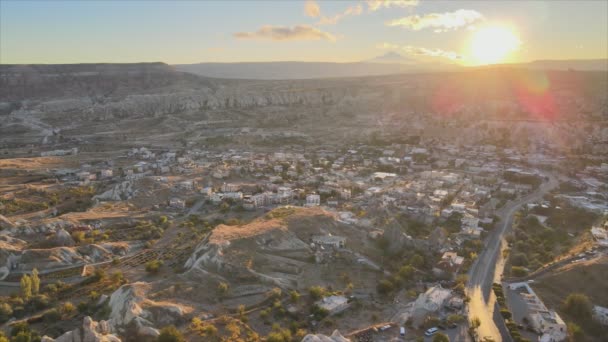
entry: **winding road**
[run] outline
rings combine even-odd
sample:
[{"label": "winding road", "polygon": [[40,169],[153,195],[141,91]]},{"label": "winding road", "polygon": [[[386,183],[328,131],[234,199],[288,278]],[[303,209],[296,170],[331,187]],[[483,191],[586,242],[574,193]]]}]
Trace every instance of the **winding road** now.
[{"label": "winding road", "polygon": [[[478,318],[481,323],[478,330],[478,334],[481,338],[488,337],[497,342],[506,341],[512,341],[504,325],[496,304],[496,299],[491,289],[493,282],[500,282],[504,265],[501,252],[504,241],[504,235],[511,227],[514,215],[520,207],[528,203],[538,201],[548,192],[558,185],[557,179],[553,175],[544,174],[547,180],[534,192],[514,201],[510,201],[503,207],[496,212],[500,222],[498,227],[490,233],[485,247],[469,271],[466,292],[470,299],[468,307],[468,319]],[[467,326],[461,326],[455,341],[470,341],[467,331]]]}]

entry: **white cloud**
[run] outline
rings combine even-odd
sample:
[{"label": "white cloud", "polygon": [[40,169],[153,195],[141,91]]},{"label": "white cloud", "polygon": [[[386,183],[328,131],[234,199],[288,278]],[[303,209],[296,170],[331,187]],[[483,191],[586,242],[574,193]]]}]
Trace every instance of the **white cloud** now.
[{"label": "white cloud", "polygon": [[421,30],[427,28],[432,28],[437,32],[456,29],[467,26],[483,19],[483,15],[477,11],[471,10],[460,9],[454,12],[438,13],[432,13],[421,16],[417,15],[410,16],[390,21],[385,24],[388,26],[398,26],[415,30]]},{"label": "white cloud", "polygon": [[403,8],[417,6],[419,2],[418,0],[367,0],[368,10],[375,11],[382,8],[399,7]]},{"label": "white cloud", "polygon": [[360,3],[355,6],[350,6],[341,13],[335,15],[331,17],[323,16],[317,25],[331,25],[335,24],[339,21],[348,16],[356,16],[361,15],[363,11],[363,7]]},{"label": "white cloud", "polygon": [[412,56],[425,57],[430,57],[443,58],[448,59],[454,61],[461,61],[464,57],[460,54],[456,52],[452,51],[443,50],[438,48],[431,49],[423,47],[419,47],[407,45],[408,46],[402,46],[395,44],[385,42],[378,45],[376,48],[402,51],[402,52]]},{"label": "white cloud", "polygon": [[321,12],[320,7],[315,0],[308,0],[305,2],[304,11],[305,15],[311,17],[315,18],[320,16]]},{"label": "white cloud", "polygon": [[254,32],[239,32],[234,34],[235,37],[239,39],[265,39],[277,41],[313,40],[322,40],[335,41],[336,38],[331,34],[307,25],[297,25],[292,28],[290,27],[266,25]]}]

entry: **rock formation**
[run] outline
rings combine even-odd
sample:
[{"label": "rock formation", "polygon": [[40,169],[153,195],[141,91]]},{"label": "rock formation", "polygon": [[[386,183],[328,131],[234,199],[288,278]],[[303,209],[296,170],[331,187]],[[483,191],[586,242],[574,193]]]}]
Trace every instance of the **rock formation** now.
[{"label": "rock formation", "polygon": [[47,336],[42,337],[41,342],[121,342],[121,339],[110,333],[110,327],[107,321],[96,322],[91,317],[87,316],[83,320],[82,326],[74,330],[69,331],[54,339]]},{"label": "rock formation", "polygon": [[341,334],[338,330],[334,330],[334,332],[329,336],[321,334],[309,334],[305,336],[302,340],[302,342],[350,342],[351,340],[344,337]]}]

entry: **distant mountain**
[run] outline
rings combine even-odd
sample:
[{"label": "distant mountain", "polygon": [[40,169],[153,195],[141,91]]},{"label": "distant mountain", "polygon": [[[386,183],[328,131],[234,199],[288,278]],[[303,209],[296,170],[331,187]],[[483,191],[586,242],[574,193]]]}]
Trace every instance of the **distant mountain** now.
[{"label": "distant mountain", "polygon": [[[532,69],[555,70],[566,70],[589,71],[608,71],[608,59],[590,59],[586,60],[582,59],[577,59],[575,60],[538,60],[526,63],[503,64],[502,66],[527,68]],[[485,66],[488,67],[493,67],[497,65]]]},{"label": "distant mountain", "polygon": [[386,54],[379,56],[369,60],[363,62],[374,63],[387,63],[408,64],[412,64],[416,62],[399,54],[395,52],[387,52]]},{"label": "distant mountain", "polygon": [[[457,66],[447,64],[431,63],[425,64],[414,62],[409,63],[401,62],[375,62],[369,61],[345,63],[317,62],[288,62],[253,62],[231,63],[205,63],[173,65],[176,70],[214,78],[247,79],[266,79],[270,80],[285,79],[341,78],[348,77],[371,76],[430,71],[441,71],[454,70]],[[386,55],[380,58],[384,60],[397,57],[389,55],[386,59]]]}]

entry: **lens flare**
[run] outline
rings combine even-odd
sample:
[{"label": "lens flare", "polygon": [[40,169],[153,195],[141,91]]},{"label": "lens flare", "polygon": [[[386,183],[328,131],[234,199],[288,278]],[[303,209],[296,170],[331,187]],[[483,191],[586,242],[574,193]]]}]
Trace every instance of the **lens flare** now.
[{"label": "lens flare", "polygon": [[481,65],[486,64],[494,64],[504,62],[511,53],[519,49],[521,42],[516,33],[507,27],[495,26],[481,28],[474,33],[470,42],[470,54],[473,63]]}]

